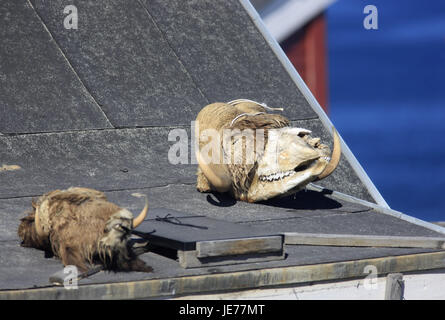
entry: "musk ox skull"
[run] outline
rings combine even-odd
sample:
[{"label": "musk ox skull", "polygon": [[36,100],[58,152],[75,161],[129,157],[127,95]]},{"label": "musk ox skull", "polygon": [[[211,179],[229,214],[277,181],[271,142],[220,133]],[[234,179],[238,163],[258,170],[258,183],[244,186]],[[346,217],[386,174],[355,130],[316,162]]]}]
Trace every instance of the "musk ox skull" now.
[{"label": "musk ox skull", "polygon": [[195,124],[195,137],[199,139],[196,155],[198,161],[197,184],[197,189],[202,192],[218,191],[223,192],[229,192],[237,199],[250,202],[260,201],[293,193],[305,187],[308,183],[322,179],[330,175],[338,165],[341,154],[340,140],[338,134],[334,128],[334,145],[332,154],[327,146],[321,143],[319,138],[312,138],[309,130],[291,127],[288,119],[278,114],[267,113],[268,110],[274,109],[250,100],[241,99],[225,103],[214,103],[206,106],[199,112]]},{"label": "musk ox skull", "polygon": [[86,188],[70,188],[65,190],[56,190],[47,193],[32,202],[32,212],[22,219],[18,230],[18,234],[22,241],[22,246],[40,249],[51,252],[62,260],[63,265],[76,265],[81,272],[86,272],[89,264],[97,263],[102,264],[105,269],[112,270],[139,271],[149,272],[153,270],[134,254],[129,244],[132,229],[137,227],[146,217],[148,210],[148,203],[147,198],[144,210],[134,219],[132,213],[108,201],[102,192]]}]

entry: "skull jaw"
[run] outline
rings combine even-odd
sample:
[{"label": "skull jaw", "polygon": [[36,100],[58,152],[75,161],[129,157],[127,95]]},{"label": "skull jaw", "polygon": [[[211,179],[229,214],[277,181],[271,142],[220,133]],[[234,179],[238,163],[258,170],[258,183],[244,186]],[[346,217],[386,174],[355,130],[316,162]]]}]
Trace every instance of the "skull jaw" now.
[{"label": "skull jaw", "polygon": [[267,200],[279,196],[285,196],[303,189],[307,184],[315,180],[319,174],[323,171],[327,163],[326,161],[317,160],[315,164],[310,168],[304,171],[296,172],[292,175],[275,181],[261,181],[256,174],[254,178],[248,192],[246,201],[250,202],[255,202]]}]

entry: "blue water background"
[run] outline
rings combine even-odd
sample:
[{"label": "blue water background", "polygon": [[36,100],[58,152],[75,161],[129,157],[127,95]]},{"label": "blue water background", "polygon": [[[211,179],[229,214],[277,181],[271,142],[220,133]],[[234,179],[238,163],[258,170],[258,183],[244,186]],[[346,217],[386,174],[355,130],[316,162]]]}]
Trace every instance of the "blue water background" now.
[{"label": "blue water background", "polygon": [[[403,1],[387,0],[370,1],[352,0],[339,0],[327,10],[329,81],[329,99],[330,117],[346,142],[391,208],[428,221],[445,221],[445,0],[432,1],[408,0]],[[363,25],[364,14],[362,9],[369,4],[375,5],[378,10],[378,30],[366,30]]]}]

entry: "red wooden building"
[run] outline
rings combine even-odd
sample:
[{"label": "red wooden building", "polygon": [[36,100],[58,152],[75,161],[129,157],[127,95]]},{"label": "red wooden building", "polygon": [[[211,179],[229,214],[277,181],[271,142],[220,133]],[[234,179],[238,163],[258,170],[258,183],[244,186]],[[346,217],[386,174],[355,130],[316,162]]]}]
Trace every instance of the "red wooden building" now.
[{"label": "red wooden building", "polygon": [[285,1],[275,0],[251,0],[253,4],[262,17],[264,22],[271,33],[280,44],[284,51],[319,103],[327,113],[328,111],[328,74],[326,38],[326,21],[324,11],[334,0],[289,0]]}]

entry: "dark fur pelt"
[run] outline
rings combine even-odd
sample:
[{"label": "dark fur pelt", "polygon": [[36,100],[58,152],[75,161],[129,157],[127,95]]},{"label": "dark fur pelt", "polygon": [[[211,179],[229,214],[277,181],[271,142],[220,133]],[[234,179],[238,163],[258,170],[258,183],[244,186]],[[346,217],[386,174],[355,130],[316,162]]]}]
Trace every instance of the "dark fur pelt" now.
[{"label": "dark fur pelt", "polygon": [[[35,227],[34,228],[35,222],[35,211],[33,211],[28,213],[28,215],[20,220],[21,222],[18,229],[18,235],[22,240],[21,245],[24,247],[31,247],[49,252],[52,252],[51,246],[48,239],[42,238],[37,235]],[[33,205],[34,207],[34,200]]]},{"label": "dark fur pelt", "polygon": [[[108,201],[103,193],[96,190],[84,188],[72,188],[65,190],[58,190],[52,191],[32,201],[32,212],[22,219],[18,229],[18,234],[22,242],[22,246],[44,250],[53,254],[62,260],[63,265],[75,265],[83,272],[87,271],[90,265],[98,263],[102,264],[104,269],[118,271],[142,271],[149,272],[153,270],[134,254],[130,245],[130,241],[132,222],[132,215],[126,210]],[[37,234],[35,220],[36,210],[39,210],[40,223],[47,233],[43,236]]]}]

